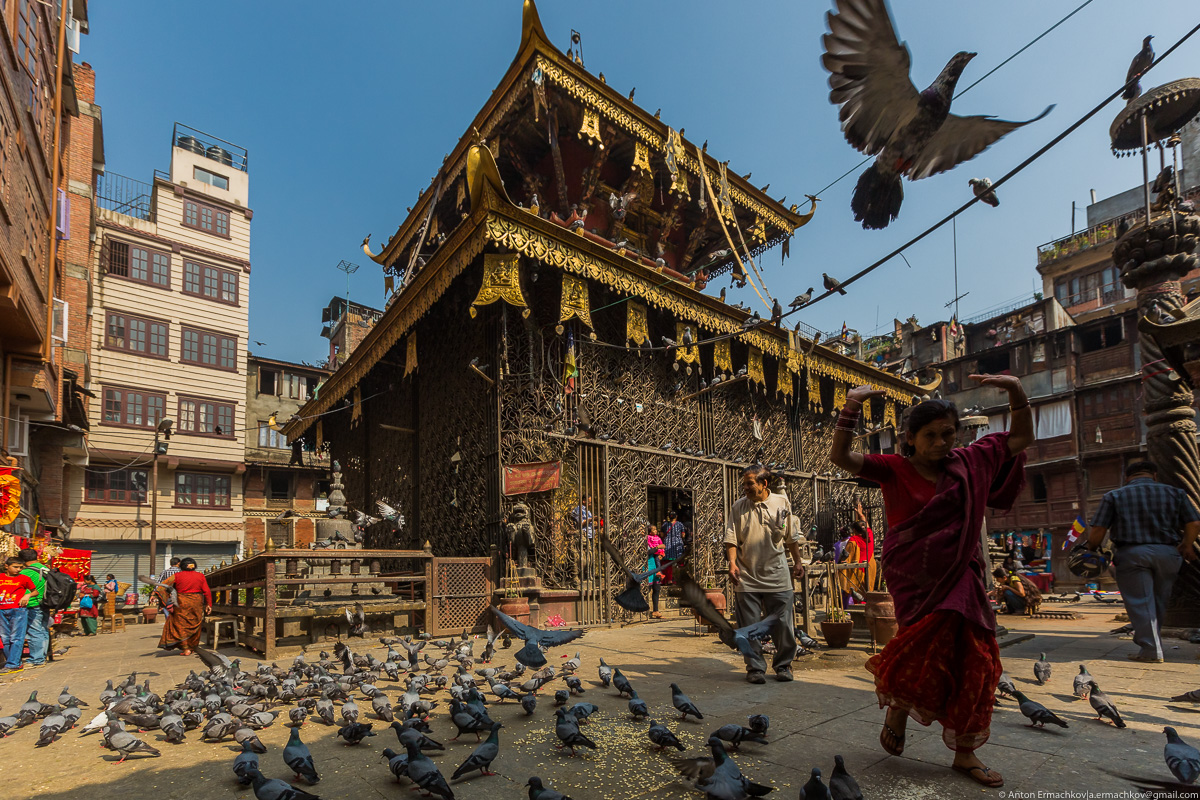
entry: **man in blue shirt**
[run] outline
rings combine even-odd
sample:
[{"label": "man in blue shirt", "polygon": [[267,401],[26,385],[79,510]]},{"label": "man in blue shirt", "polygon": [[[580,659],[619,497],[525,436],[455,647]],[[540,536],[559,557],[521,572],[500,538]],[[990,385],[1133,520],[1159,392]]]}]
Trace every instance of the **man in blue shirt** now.
[{"label": "man in blue shirt", "polygon": [[1131,660],[1160,664],[1164,659],[1161,626],[1175,580],[1184,560],[1196,561],[1195,543],[1200,532],[1200,514],[1184,490],[1157,482],[1157,467],[1151,461],[1139,460],[1130,463],[1126,469],[1126,485],[1105,494],[1093,519],[1086,548],[1096,550],[1107,534],[1113,542],[1117,583],[1133,629],[1133,641],[1140,646],[1140,653],[1128,655]]}]

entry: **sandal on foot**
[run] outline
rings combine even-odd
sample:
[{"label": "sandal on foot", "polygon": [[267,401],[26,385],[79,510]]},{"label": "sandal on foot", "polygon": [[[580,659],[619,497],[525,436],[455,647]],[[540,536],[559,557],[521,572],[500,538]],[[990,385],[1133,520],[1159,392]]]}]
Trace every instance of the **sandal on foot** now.
[{"label": "sandal on foot", "polygon": [[993,772],[990,768],[977,766],[967,767],[952,764],[952,768],[956,771],[966,775],[976,782],[984,786],[991,788],[997,788],[1003,786],[1003,779],[999,773]]},{"label": "sandal on foot", "polygon": [[[880,736],[880,743],[884,750],[891,755],[896,756],[902,755],[904,749],[905,735],[897,734],[885,721]],[[889,735],[896,744],[895,746],[889,746],[888,741]]]}]

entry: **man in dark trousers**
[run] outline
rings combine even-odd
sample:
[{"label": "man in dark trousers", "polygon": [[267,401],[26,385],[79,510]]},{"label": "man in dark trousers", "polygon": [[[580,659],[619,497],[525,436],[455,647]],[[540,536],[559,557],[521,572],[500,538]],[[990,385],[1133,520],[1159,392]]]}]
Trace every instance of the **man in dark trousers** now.
[{"label": "man in dark trousers", "polygon": [[[793,677],[790,665],[796,653],[793,613],[793,579],[803,575],[802,557],[799,547],[799,525],[792,513],[788,497],[770,492],[771,472],[761,464],[744,469],[742,478],[744,497],[733,503],[726,529],[724,544],[729,565],[728,573],[737,593],[735,613],[738,627],[749,625],[782,610],[782,619],[773,628],[772,639],[776,649],[772,664],[778,681],[791,681]],[[765,683],[766,663],[759,651],[753,656],[746,656],[747,680],[755,684]],[[794,567],[789,570],[786,552],[793,554]]]},{"label": "man in dark trousers", "polygon": [[1133,630],[1133,641],[1141,647],[1139,653],[1129,655],[1130,660],[1160,664],[1164,659],[1161,626],[1175,580],[1184,560],[1191,561],[1198,559],[1194,545],[1200,532],[1200,514],[1184,490],[1158,482],[1156,466],[1148,460],[1130,462],[1126,469],[1126,485],[1105,494],[1092,521],[1087,548],[1094,551],[1108,534],[1113,542],[1116,578]]}]

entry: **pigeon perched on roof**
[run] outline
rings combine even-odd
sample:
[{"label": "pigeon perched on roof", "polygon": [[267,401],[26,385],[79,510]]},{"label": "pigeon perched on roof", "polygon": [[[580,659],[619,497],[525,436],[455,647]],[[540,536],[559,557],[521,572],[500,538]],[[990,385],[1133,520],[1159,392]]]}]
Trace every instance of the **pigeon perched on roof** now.
[{"label": "pigeon perched on roof", "polygon": [[1030,727],[1043,727],[1047,722],[1067,729],[1068,724],[1041,704],[1031,700],[1018,690],[1013,692],[1013,696],[1017,699],[1022,714],[1031,721]]},{"label": "pigeon perched on roof", "polygon": [[1168,741],[1164,749],[1164,758],[1169,769],[1178,780],[1186,784],[1194,784],[1200,775],[1200,751],[1183,741],[1174,728],[1169,726],[1163,729]]},{"label": "pigeon perched on roof", "polygon": [[987,116],[958,116],[949,112],[958,79],[975,53],[961,52],[954,55],[929,87],[919,92],[910,79],[911,57],[907,46],[898,40],[885,0],[836,0],[835,9],[826,15],[830,32],[824,35],[822,63],[830,73],[830,101],[840,107],[841,130],[852,147],[877,159],[860,177],[850,204],[856,219],[869,229],[882,229],[897,217],[903,198],[902,176],[915,181],[946,170],[974,157],[1008,133],[1046,115],[1053,106],[1034,119],[1023,122],[1011,122]]},{"label": "pigeon perched on roof", "polygon": [[993,207],[999,207],[999,202],[997,196],[993,190],[991,180],[986,178],[971,178],[968,182],[972,188],[975,196],[980,198],[981,202],[985,203]]},{"label": "pigeon perched on roof", "polygon": [[1151,44],[1154,35],[1149,35],[1144,38],[1142,48],[1131,61],[1127,74],[1126,83],[1133,81],[1131,85],[1127,86],[1122,94],[1122,98],[1130,102],[1141,94],[1140,78],[1154,61],[1155,54]]},{"label": "pigeon perched on roof", "polygon": [[1033,665],[1033,669],[1038,685],[1043,685],[1050,679],[1052,670],[1052,664],[1047,660],[1044,651],[1039,656],[1039,660]]}]

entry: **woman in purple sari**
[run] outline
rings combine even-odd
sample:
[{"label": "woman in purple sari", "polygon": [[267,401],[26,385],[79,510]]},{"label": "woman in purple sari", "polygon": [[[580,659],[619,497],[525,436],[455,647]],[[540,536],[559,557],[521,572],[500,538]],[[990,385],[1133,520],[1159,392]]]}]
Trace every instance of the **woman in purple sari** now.
[{"label": "woman in purple sari", "polygon": [[927,400],[910,409],[905,421],[904,455],[865,455],[852,451],[854,432],[863,403],[884,393],[866,386],[851,390],[834,432],[830,461],[854,475],[881,484],[888,524],[881,555],[883,575],[894,602],[900,631],[881,652],[866,663],[874,675],[879,706],[888,708],[880,740],[885,751],[896,756],[903,752],[908,717],[926,726],[936,720],[943,725],[943,742],[956,753],[952,767],[988,788],[1003,786],[1003,776],[985,766],[974,752],[988,740],[994,693],[1002,671],[995,634],[995,618],[986,589],[981,530],[985,507],[1009,509],[1024,483],[1024,450],[1034,439],[1032,414],[1019,379],[1010,375],[971,375],[972,379],[1008,392],[1012,420],[1010,432],[986,435],[967,447],[954,447],[959,425],[957,408],[946,400]]}]

